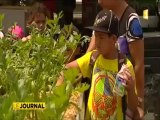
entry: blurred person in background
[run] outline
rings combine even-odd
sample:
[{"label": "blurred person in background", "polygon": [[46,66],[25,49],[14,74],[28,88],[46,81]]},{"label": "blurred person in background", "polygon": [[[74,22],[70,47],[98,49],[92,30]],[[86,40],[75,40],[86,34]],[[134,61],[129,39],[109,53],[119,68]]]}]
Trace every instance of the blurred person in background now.
[{"label": "blurred person in background", "polygon": [[63,17],[60,22],[62,28],[64,25],[68,25],[72,23],[73,23],[73,12],[76,6],[76,0],[57,0],[56,14],[57,13],[58,13],[62,11],[63,13]]},{"label": "blurred person in background", "polygon": [[43,0],[43,4],[47,7],[50,13],[51,17],[53,17],[53,13],[57,12],[56,11],[57,5],[56,4],[56,0]]},{"label": "blurred person in background", "polygon": [[[27,24],[30,25],[34,24],[40,31],[43,31],[45,29],[46,25],[46,18],[51,18],[51,15],[49,11],[42,1],[41,2],[37,2],[34,4],[33,5],[29,13],[28,18]],[[68,54],[70,57],[68,61],[69,62],[74,60],[78,54],[79,52],[79,47],[76,47],[78,48],[74,51],[72,50],[68,50]],[[72,29],[71,30],[72,32],[76,32],[79,33],[79,30],[75,27],[77,26],[72,25]],[[22,41],[26,41],[30,39],[31,39],[31,35],[27,35],[29,36],[22,38]],[[63,34],[67,33],[67,30],[66,32],[64,26],[61,30]]]},{"label": "blurred person in background", "polygon": [[[36,2],[31,8],[28,15],[27,25],[29,26],[34,24],[40,31],[43,31],[45,29],[46,25],[46,18],[51,18],[50,12],[49,11],[46,6],[42,3],[38,2]],[[23,38],[22,40],[25,41],[31,38],[31,37],[29,34],[28,36]]]},{"label": "blurred person in background", "polygon": [[34,4],[33,5],[30,11],[29,12],[27,24],[30,25],[34,22],[36,25],[36,27],[42,30],[44,30],[46,23],[46,18],[51,18],[50,12],[49,11],[46,6],[42,3],[37,2]]},{"label": "blurred person in background", "polygon": [[64,16],[65,24],[67,24],[67,25],[72,23],[73,21],[73,12],[76,6],[76,0],[63,0],[63,2],[64,10],[63,8]]}]

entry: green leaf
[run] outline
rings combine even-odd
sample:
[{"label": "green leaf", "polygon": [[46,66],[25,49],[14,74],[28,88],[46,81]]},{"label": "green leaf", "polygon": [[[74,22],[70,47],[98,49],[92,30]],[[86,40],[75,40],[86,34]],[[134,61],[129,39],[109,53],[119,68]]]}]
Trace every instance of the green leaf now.
[{"label": "green leaf", "polygon": [[17,76],[19,75],[17,73],[13,67],[9,67],[11,68],[8,68],[6,72],[7,76],[7,79],[12,82],[12,81],[15,82],[17,81],[18,82]]},{"label": "green leaf", "polygon": [[0,48],[0,67],[1,69],[5,69],[6,65],[6,57],[5,59],[6,55],[2,48]]},{"label": "green leaf", "polygon": [[66,86],[67,86],[64,82],[62,85],[58,86],[55,87],[53,91],[56,96],[62,96],[66,94]]},{"label": "green leaf", "polygon": [[0,114],[0,120],[2,117],[3,120],[7,120],[12,119],[13,115],[12,117],[13,114],[13,111],[12,106],[13,102],[17,101],[16,100],[16,96],[15,93],[12,93],[2,98],[6,98],[2,100],[0,104],[2,104],[0,106],[1,106],[0,110],[1,108],[1,114],[0,112],[1,116]]},{"label": "green leaf", "polygon": [[72,83],[74,83],[76,79],[76,77],[77,77],[79,72],[78,69],[74,68],[70,68],[72,69],[68,69],[64,71],[64,80],[69,81]]},{"label": "green leaf", "polygon": [[2,25],[2,23],[4,18],[4,14],[0,14],[0,31],[2,28],[3,23]]},{"label": "green leaf", "polygon": [[81,85],[79,84],[75,89],[75,91],[81,92],[82,93],[89,89],[90,85],[83,83]]}]

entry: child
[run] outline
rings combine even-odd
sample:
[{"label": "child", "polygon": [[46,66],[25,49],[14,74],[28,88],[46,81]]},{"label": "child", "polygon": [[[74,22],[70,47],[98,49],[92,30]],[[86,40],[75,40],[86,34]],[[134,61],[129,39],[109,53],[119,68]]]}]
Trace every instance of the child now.
[{"label": "child", "polygon": [[42,30],[44,30],[46,23],[46,17],[49,18],[51,17],[49,10],[41,3],[37,2],[32,6],[32,8],[29,14],[28,20],[28,24],[31,25],[34,21],[36,23],[37,27],[38,28]]},{"label": "child", "polygon": [[[141,26],[139,17],[136,13],[136,9],[135,11],[127,2],[131,3],[130,2],[133,0],[98,0],[98,2],[101,8],[104,9],[113,10],[114,14],[115,12],[116,14],[119,19],[119,28],[120,44],[120,48],[122,51],[123,52],[122,48],[126,48],[126,49],[125,53],[129,55],[128,56],[133,64],[136,80],[136,87],[138,99],[138,102],[137,113],[134,118],[137,120],[143,120],[144,118],[144,75],[144,43],[142,27]],[[95,49],[95,44],[94,35],[93,33],[89,47],[87,51],[89,51]]]},{"label": "child", "polygon": [[[36,2],[32,7],[30,11],[29,12],[27,24],[29,26],[34,24],[36,27],[37,28],[41,31],[43,31],[45,29],[46,25],[46,18],[50,18],[51,16],[49,11],[48,10],[42,3]],[[22,41],[26,41],[31,39],[31,35],[29,35],[27,36],[22,38]]]},{"label": "child", "polygon": [[[111,12],[113,11],[103,10],[97,15],[95,23],[93,27],[88,27],[96,32],[95,33],[96,47],[99,54],[99,55],[96,59],[93,69],[90,66],[90,61],[93,51],[86,54],[80,58],[66,65],[68,69],[69,68],[79,68],[83,76],[84,77],[88,77],[92,79],[91,84],[90,94],[89,96],[88,105],[89,117],[92,117],[90,118],[86,118],[86,120],[91,120],[89,119],[98,120],[123,120],[122,106],[122,102],[121,97],[116,95],[113,91],[114,85],[115,87],[116,76],[118,72],[118,52],[116,48],[115,49],[115,44],[117,40],[118,32],[118,20],[116,16]],[[130,118],[132,119],[133,113],[135,112],[137,105],[137,97],[135,93],[135,89],[133,68],[131,62],[127,59],[126,64],[127,68],[123,72],[123,77],[121,77],[125,80],[126,84],[124,86],[127,91],[127,110],[126,115],[128,113]],[[92,72],[92,76],[90,76],[91,74],[90,73]],[[59,85],[61,81],[59,81]]]}]

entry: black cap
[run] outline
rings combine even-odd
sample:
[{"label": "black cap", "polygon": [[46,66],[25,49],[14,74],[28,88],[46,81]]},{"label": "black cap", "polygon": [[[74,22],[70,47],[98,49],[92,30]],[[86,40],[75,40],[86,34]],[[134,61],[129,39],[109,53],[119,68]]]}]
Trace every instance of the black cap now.
[{"label": "black cap", "polygon": [[110,10],[103,10],[99,12],[97,16],[95,21],[94,26],[87,27],[85,28],[91,29],[95,31],[103,32],[106,33],[110,33],[115,35],[118,36],[119,26],[118,18],[116,17],[114,13]]}]

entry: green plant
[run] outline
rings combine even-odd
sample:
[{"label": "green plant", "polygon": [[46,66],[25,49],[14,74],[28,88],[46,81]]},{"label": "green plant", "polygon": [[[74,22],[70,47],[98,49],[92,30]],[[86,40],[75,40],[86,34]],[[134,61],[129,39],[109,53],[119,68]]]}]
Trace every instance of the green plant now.
[{"label": "green plant", "polygon": [[[72,34],[71,29],[72,26],[67,27],[67,34],[61,34],[62,32],[58,23],[59,19],[61,18],[61,14],[52,20],[48,20],[47,24],[50,29],[46,28],[44,32],[42,32],[35,28],[34,25],[30,27],[31,31],[31,39],[27,41],[17,40],[12,40],[12,36],[9,35],[0,40],[0,111],[0,120],[20,120],[27,119],[50,120],[58,120],[63,119],[63,113],[66,109],[69,104],[69,99],[73,91],[78,91],[82,92],[86,90],[89,86],[85,84],[79,86],[75,89],[73,86],[79,70],[73,69],[66,70],[64,66],[66,62],[69,57],[67,54],[67,50],[74,50],[79,42],[83,37],[76,33]],[[41,111],[42,110],[32,111],[13,111],[12,106],[13,102],[46,102],[46,109]],[[64,83],[61,85],[56,87],[55,85],[59,76],[61,71],[64,71]]]},{"label": "green plant", "polygon": [[4,18],[4,17],[3,13],[1,16],[0,14],[0,30],[2,30],[2,22]]}]

